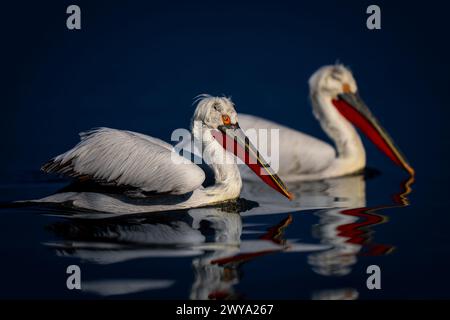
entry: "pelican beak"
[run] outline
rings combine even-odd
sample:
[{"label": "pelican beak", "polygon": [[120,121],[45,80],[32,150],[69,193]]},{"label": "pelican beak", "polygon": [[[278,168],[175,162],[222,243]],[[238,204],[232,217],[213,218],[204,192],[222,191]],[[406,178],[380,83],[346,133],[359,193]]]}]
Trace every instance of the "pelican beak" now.
[{"label": "pelican beak", "polygon": [[395,163],[405,169],[410,175],[414,176],[414,170],[410,165],[406,158],[394,142],[388,133],[381,125],[360,97],[358,93],[346,92],[338,95],[333,101],[333,104],[343,116],[358,128],[387,156]]},{"label": "pelican beak", "polygon": [[258,150],[253,145],[238,124],[234,124],[219,126],[218,131],[213,130],[213,136],[222,146],[226,150],[238,157],[257,175],[268,185],[285,196],[290,200],[291,200],[295,197],[290,193],[285,185],[278,176],[260,154]]}]

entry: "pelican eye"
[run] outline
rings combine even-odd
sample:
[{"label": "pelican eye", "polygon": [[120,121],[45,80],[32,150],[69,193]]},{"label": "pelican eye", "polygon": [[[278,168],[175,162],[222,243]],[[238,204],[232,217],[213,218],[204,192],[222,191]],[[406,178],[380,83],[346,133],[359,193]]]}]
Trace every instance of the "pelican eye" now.
[{"label": "pelican eye", "polygon": [[351,93],[352,90],[351,89],[350,85],[348,83],[344,83],[342,86],[342,89],[344,93]]},{"label": "pelican eye", "polygon": [[230,117],[227,115],[222,115],[222,121],[224,125],[230,125],[231,123]]}]

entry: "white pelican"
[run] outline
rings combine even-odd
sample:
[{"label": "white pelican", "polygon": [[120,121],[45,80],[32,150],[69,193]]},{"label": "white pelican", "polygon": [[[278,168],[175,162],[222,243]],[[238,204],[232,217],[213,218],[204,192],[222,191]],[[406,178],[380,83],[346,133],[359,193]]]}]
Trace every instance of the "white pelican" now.
[{"label": "white pelican", "polygon": [[[51,160],[42,167],[45,172],[62,174],[82,180],[93,181],[97,184],[124,188],[126,193],[82,192],[62,192],[32,202],[51,203],[70,203],[74,207],[105,212],[122,214],[174,210],[205,206],[238,198],[242,187],[241,175],[235,161],[223,161],[229,157],[228,151],[232,151],[246,161],[253,160],[249,165],[262,180],[287,197],[292,197],[283,183],[264,160],[258,156],[258,152],[239,127],[234,104],[228,98],[203,95],[198,103],[193,117],[191,130],[194,139],[202,144],[204,157],[214,173],[215,185],[204,188],[205,172],[198,166],[177,154],[172,146],[158,139],[138,133],[106,128],[100,128],[81,134],[81,141],[75,147]],[[235,141],[234,148],[227,147],[225,137]]]},{"label": "white pelican", "polygon": [[[363,145],[354,125],[366,134],[370,140],[388,156],[391,160],[405,169],[413,176],[414,171],[386,131],[379,123],[361,99],[359,95],[356,82],[351,72],[342,65],[323,66],[313,74],[309,80],[310,96],[312,103],[314,115],[319,121],[323,129],[334,142],[336,150],[329,144],[301,132],[286,127],[274,122],[251,115],[239,114],[240,123],[243,129],[267,129],[278,128],[280,140],[279,149],[280,158],[278,174],[286,181],[315,180],[330,178],[351,174],[362,170],[366,164],[366,157]],[[245,178],[252,179],[244,168],[241,172]],[[267,145],[270,152],[271,147]]]}]

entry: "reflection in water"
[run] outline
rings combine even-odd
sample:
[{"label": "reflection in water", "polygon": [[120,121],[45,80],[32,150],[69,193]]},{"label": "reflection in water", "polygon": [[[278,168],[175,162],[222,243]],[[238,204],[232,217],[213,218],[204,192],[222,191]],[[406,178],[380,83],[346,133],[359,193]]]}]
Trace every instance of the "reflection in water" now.
[{"label": "reflection in water", "polygon": [[[373,241],[373,227],[388,221],[386,217],[377,212],[387,208],[400,207],[408,205],[406,195],[410,193],[410,186],[413,182],[412,178],[401,184],[401,190],[393,195],[393,204],[370,207],[366,206],[365,199],[359,198],[359,202],[352,201],[351,205],[340,208],[336,208],[320,210],[316,213],[320,218],[319,224],[313,228],[313,232],[314,236],[320,239],[321,243],[332,245],[332,249],[317,253],[311,254],[308,258],[308,262],[316,273],[326,276],[343,276],[351,273],[351,266],[357,262],[357,255],[375,256],[389,254],[395,247],[387,244],[378,244]],[[362,176],[346,177],[344,181],[355,186],[364,187],[365,183]]]},{"label": "reflection in water", "polygon": [[[393,195],[393,203],[389,205],[383,205],[372,207],[366,207],[364,202],[355,207],[327,209],[318,211],[317,214],[320,218],[320,222],[313,230],[316,237],[320,239],[322,243],[333,245],[332,249],[317,253],[314,253],[308,256],[308,262],[312,267],[313,271],[324,276],[342,276],[347,275],[351,272],[351,268],[357,261],[357,255],[376,256],[388,254],[393,251],[394,246],[390,245],[374,243],[373,238],[373,227],[388,221],[388,219],[377,212],[383,209],[398,207],[403,207],[409,205],[408,199],[406,197],[411,191],[410,187],[414,180],[412,177],[400,185],[400,191]],[[312,299],[317,300],[348,300],[357,299],[359,295],[358,290],[351,288],[343,288],[341,289],[334,289],[317,291],[313,293]]]},{"label": "reflection in water", "polygon": [[[396,193],[392,204],[366,207],[365,180],[363,174],[315,182],[305,182],[289,187],[298,197],[286,207],[284,199],[274,197],[273,192],[265,190],[259,185],[245,184],[244,196],[252,201],[242,200],[228,206],[191,209],[187,211],[157,213],[100,219],[81,219],[79,214],[46,227],[62,240],[45,244],[55,249],[58,256],[77,258],[86,263],[105,265],[138,259],[152,258],[191,257],[194,277],[189,297],[193,299],[230,299],[242,297],[235,289],[242,275],[240,271],[244,263],[262,256],[278,252],[306,252],[308,264],[315,273],[326,277],[348,275],[360,255],[385,255],[393,250],[393,245],[376,243],[373,238],[373,227],[388,220],[378,212],[384,209],[409,205],[406,196],[410,191],[411,180],[404,183],[400,191]],[[311,209],[320,221],[312,227],[312,236],[320,241],[315,244],[305,244],[284,237],[284,231],[297,217],[293,214],[282,214],[275,225],[267,228],[255,239],[249,229],[243,231],[242,217],[273,213],[302,211]],[[104,296],[129,294],[144,291],[169,288],[177,280],[176,275],[160,279],[108,279],[86,282],[82,290]],[[314,291],[312,299],[356,299],[359,295],[357,289],[345,287]],[[84,212],[81,217],[91,217],[89,213]],[[297,239],[304,235],[295,235]]]},{"label": "reflection in water", "polygon": [[[196,274],[190,297],[192,299],[231,299],[240,297],[234,291],[233,286],[238,283],[240,266],[245,262],[267,254],[287,250],[291,245],[283,237],[284,228],[288,226],[292,220],[292,216],[288,216],[278,224],[272,227],[256,241],[243,241],[240,250],[232,251],[215,251],[205,255],[198,259],[194,259],[193,263]],[[315,248],[304,246],[306,250]],[[303,246],[297,245],[300,249]],[[316,247],[318,250],[322,247]]]},{"label": "reflection in water", "polygon": [[[288,186],[292,192],[296,194],[296,198],[288,207],[280,201],[278,196],[265,193],[265,186],[249,183],[245,183],[243,195],[260,203],[263,208],[278,207],[287,212],[294,210],[300,211],[307,210],[316,210],[315,215],[319,216],[319,223],[313,226],[312,231],[313,236],[319,240],[321,244],[328,245],[330,249],[315,252],[309,255],[307,260],[313,271],[321,276],[344,276],[351,273],[353,265],[357,264],[357,256],[376,256],[388,254],[394,250],[394,245],[376,243],[373,238],[374,233],[373,227],[388,222],[387,218],[379,213],[384,209],[408,206],[409,202],[406,196],[411,192],[411,185],[414,181],[412,177],[401,184],[400,189],[393,194],[392,203],[387,205],[381,205],[370,207],[366,205],[366,182],[364,174],[360,174],[319,181],[304,182]],[[313,299],[356,299],[359,295],[356,289],[350,288],[317,291],[313,293]],[[250,210],[247,214],[253,214]],[[260,213],[266,213],[260,210]]]},{"label": "reflection in water", "polygon": [[[220,208],[198,208],[184,212],[157,214],[124,218],[94,220],[90,219],[70,219],[50,225],[48,229],[64,240],[45,244],[54,248],[59,256],[69,256],[87,263],[108,264],[143,258],[156,258],[194,256],[192,263],[194,269],[195,279],[191,289],[190,299],[227,299],[240,296],[234,292],[233,286],[239,282],[241,264],[257,257],[275,252],[286,251],[296,252],[322,250],[328,247],[322,245],[302,244],[283,239],[283,230],[292,222],[292,215],[286,218],[255,240],[241,240],[242,228],[242,219],[238,213],[227,212]],[[119,294],[132,293],[142,290],[158,289],[170,286],[171,282],[166,280],[155,284],[154,280],[145,279],[148,286],[139,285],[136,279],[127,281],[122,279],[119,286],[117,281],[105,280],[88,283],[87,291],[103,295],[112,294]]]},{"label": "reflection in water", "polygon": [[349,176],[325,180],[294,183],[289,183],[289,189],[295,196],[294,200],[287,202],[278,195],[270,191],[268,187],[260,183],[245,181],[241,195],[244,198],[257,202],[259,206],[243,213],[244,216],[279,213],[282,212],[292,212],[316,210],[321,209],[344,208],[351,208],[365,206],[366,200],[364,175],[353,175]]},{"label": "reflection in water", "polygon": [[103,296],[108,296],[121,295],[141,292],[144,291],[168,288],[174,284],[174,280],[164,280],[160,279],[156,280],[152,279],[114,279],[112,280],[84,281],[83,280],[82,289],[83,291]]},{"label": "reflection in water", "polygon": [[358,299],[359,295],[358,291],[356,289],[350,288],[343,288],[341,289],[325,290],[315,291],[312,296],[312,300],[354,300]]}]

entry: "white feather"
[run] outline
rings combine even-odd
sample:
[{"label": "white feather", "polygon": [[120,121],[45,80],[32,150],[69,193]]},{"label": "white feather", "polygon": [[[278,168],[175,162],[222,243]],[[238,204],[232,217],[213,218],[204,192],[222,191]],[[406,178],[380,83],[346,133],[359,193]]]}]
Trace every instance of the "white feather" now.
[{"label": "white feather", "polygon": [[77,177],[87,176],[96,181],[119,186],[130,186],[146,191],[152,191],[160,193],[183,194],[190,192],[200,187],[205,178],[205,174],[198,166],[176,154],[170,145],[158,139],[138,133],[107,128],[99,128],[94,130],[86,132],[80,134],[81,140],[74,148],[56,157],[44,166],[43,170],[47,172],[55,172]]},{"label": "white feather", "polygon": [[[278,174],[283,179],[295,176],[320,172],[326,169],[335,160],[336,152],[332,146],[316,138],[274,122],[256,116],[244,114],[239,114],[239,122],[241,127],[245,130],[255,128],[259,138],[258,129],[279,129],[279,169]],[[247,169],[243,169],[241,172],[246,179],[254,179]],[[272,155],[271,144],[268,144],[268,152]]]}]

